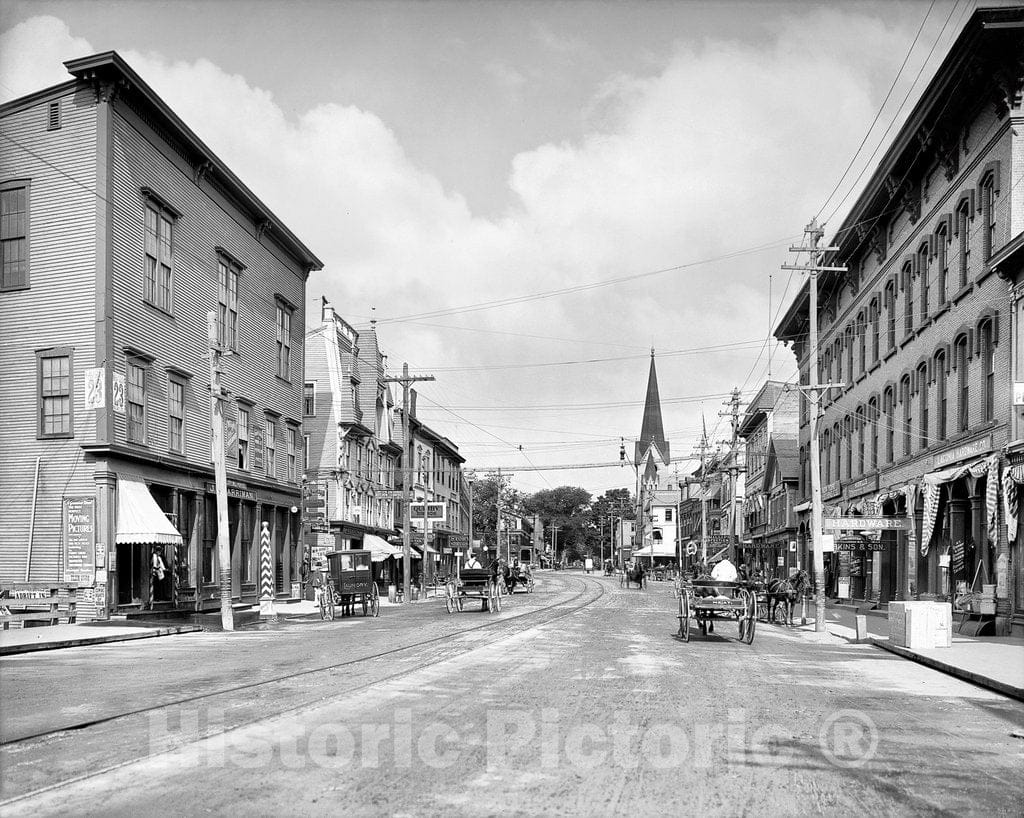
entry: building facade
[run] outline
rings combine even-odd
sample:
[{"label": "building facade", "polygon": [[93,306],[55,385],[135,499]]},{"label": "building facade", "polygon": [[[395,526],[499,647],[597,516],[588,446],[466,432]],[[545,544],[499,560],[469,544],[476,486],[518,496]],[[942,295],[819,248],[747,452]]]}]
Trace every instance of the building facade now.
[{"label": "building facade", "polygon": [[[177,116],[114,51],[66,62],[71,81],[0,106],[5,141],[0,146],[0,194],[4,212],[0,307],[5,343],[0,351],[0,399],[4,420],[0,434],[0,576],[6,581],[66,582],[78,586],[80,619],[149,606],[194,610],[219,607],[218,572],[229,568],[234,599],[256,600],[261,533],[270,536],[277,593],[288,595],[302,567],[298,519],[302,457],[301,424],[305,286],[309,272],[322,264]],[[220,349],[227,460],[231,566],[219,566],[211,430],[210,345]]]},{"label": "building facade", "polygon": [[[986,584],[998,585],[998,628],[1022,625],[1011,566],[1020,559],[1009,546],[1001,502],[1005,450],[1012,441],[1014,411],[1010,393],[1012,309],[1006,281],[995,275],[992,260],[1020,233],[1022,218],[1021,55],[1024,51],[1021,9],[981,9],[973,15],[831,241],[837,249],[826,254],[824,265],[847,269],[818,276],[819,362],[815,380],[834,385],[825,392],[819,442],[824,500],[827,514],[881,514],[906,520],[907,529],[867,538],[854,530],[841,533],[834,558],[835,593],[881,605],[892,599],[955,599],[965,591]],[[775,333],[794,347],[802,384],[810,383],[806,284]],[[806,401],[801,409],[800,445],[801,487],[809,486],[810,411]]]},{"label": "building facade", "polygon": [[306,469],[307,497],[316,497],[315,511],[306,515],[306,537],[312,563],[319,563],[325,550],[365,548],[395,535],[395,485],[403,448],[395,436],[398,420],[389,384],[385,382],[385,357],[379,347],[375,323],[357,332],[323,299],[319,324],[311,326],[307,340],[303,412],[307,457]]}]

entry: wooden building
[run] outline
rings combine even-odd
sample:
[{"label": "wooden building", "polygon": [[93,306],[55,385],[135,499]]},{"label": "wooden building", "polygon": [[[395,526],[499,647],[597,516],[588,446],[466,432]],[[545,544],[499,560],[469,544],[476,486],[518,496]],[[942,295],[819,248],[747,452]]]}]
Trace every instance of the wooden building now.
[{"label": "wooden building", "polygon": [[[211,451],[211,411],[208,312],[215,312],[225,400],[232,590],[238,601],[256,600],[262,524],[270,534],[278,594],[290,594],[301,569],[299,526],[305,289],[308,273],[323,265],[119,56],[109,52],[65,62],[71,80],[1,106],[0,187],[3,215],[0,321],[5,339],[0,348],[0,577],[5,581],[66,581],[79,585],[79,617],[154,606],[192,610],[218,607],[215,493]],[[166,570],[152,570],[157,555]]]}]

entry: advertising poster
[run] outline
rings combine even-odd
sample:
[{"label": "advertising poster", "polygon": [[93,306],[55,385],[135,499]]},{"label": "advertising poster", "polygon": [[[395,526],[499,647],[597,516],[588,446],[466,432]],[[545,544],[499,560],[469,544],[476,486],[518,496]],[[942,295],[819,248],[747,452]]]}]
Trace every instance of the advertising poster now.
[{"label": "advertising poster", "polygon": [[64,559],[64,581],[82,586],[93,586],[95,579],[95,497],[65,497],[63,505]]}]

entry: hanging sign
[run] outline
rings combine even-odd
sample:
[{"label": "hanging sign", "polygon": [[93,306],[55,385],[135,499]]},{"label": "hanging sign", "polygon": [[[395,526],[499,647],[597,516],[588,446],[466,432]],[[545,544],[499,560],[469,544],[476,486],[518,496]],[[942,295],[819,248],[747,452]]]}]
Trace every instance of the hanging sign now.
[{"label": "hanging sign", "polygon": [[412,502],[409,504],[410,516],[413,522],[417,520],[422,521],[425,516],[427,520],[442,521],[446,520],[446,504],[442,502]]},{"label": "hanging sign", "polygon": [[840,517],[824,517],[822,521],[823,530],[827,531],[848,530],[910,530],[910,519],[905,517],[869,516],[844,516]]},{"label": "hanging sign", "polygon": [[965,544],[963,540],[955,542],[952,548],[952,573],[956,576],[964,574],[965,552]]},{"label": "hanging sign", "polygon": [[85,389],[85,403],[86,409],[102,409],[105,405],[105,370],[103,367],[86,369],[84,373]]}]

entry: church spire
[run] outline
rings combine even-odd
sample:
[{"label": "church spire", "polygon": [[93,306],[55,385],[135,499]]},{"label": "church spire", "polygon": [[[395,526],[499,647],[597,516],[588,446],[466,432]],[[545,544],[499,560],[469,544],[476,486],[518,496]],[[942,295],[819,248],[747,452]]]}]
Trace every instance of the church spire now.
[{"label": "church spire", "polygon": [[652,346],[649,376],[641,432],[636,445],[636,457],[635,462],[639,465],[652,447],[656,450],[652,453],[652,462],[655,457],[666,465],[670,463],[669,445],[665,438],[660,404],[660,400],[654,356],[655,351]]}]

